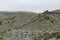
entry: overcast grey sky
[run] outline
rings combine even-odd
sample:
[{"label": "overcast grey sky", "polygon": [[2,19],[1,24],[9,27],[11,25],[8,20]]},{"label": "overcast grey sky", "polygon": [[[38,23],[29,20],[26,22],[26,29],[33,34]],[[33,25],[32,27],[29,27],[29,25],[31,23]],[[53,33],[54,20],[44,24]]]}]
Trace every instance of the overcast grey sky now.
[{"label": "overcast grey sky", "polygon": [[0,11],[33,11],[37,12],[47,10],[48,9],[49,10],[56,9],[60,9],[60,0],[0,0]]}]

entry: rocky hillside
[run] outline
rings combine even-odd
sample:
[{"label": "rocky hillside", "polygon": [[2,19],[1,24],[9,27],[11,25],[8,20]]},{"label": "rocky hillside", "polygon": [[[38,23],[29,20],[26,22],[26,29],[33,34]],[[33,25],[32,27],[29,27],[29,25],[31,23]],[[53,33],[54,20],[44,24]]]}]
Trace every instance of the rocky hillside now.
[{"label": "rocky hillside", "polygon": [[[28,12],[3,12],[3,15],[1,11],[0,13],[0,34],[1,38],[0,39],[3,40],[51,40],[56,39],[54,40],[59,40],[60,36],[60,13],[58,12],[52,12],[46,11],[42,13],[40,13],[36,14],[38,13]],[[5,13],[5,14],[4,15],[4,13]],[[10,15],[10,13],[11,13],[11,14]],[[13,13],[13,14],[12,15],[12,13]]]}]

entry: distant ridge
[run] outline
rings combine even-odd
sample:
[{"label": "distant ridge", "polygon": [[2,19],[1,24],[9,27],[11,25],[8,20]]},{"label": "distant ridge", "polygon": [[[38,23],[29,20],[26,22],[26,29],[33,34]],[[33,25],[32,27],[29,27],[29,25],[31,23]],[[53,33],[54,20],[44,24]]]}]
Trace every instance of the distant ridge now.
[{"label": "distant ridge", "polygon": [[19,11],[13,12],[15,11],[0,11],[0,14],[17,14],[28,13],[33,13],[35,12],[31,12]]},{"label": "distant ridge", "polygon": [[60,9],[56,9],[58,10],[54,10],[51,12],[56,12],[60,13]]}]

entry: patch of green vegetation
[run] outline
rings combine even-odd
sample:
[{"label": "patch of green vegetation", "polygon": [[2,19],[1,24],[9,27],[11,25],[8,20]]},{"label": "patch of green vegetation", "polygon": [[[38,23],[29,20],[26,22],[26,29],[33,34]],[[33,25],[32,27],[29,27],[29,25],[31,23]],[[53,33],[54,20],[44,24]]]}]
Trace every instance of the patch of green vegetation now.
[{"label": "patch of green vegetation", "polygon": [[2,25],[2,22],[4,21],[0,21],[0,25]]},{"label": "patch of green vegetation", "polygon": [[31,23],[37,22],[35,21],[38,20],[37,16],[36,16],[32,17],[32,19]]},{"label": "patch of green vegetation", "polygon": [[46,21],[47,20],[50,20],[50,17],[49,16],[45,16]]},{"label": "patch of green vegetation", "polygon": [[54,36],[52,37],[56,37],[57,39],[60,38],[60,32],[58,32],[50,34]]},{"label": "patch of green vegetation", "polygon": [[43,40],[49,40],[47,39],[55,37],[56,39],[60,38],[60,32],[55,32],[57,33],[50,33],[52,34],[46,33],[43,35]]},{"label": "patch of green vegetation", "polygon": [[34,40],[39,40],[36,38],[34,38]]},{"label": "patch of green vegetation", "polygon": [[60,38],[60,34],[59,33],[56,37],[57,39]]},{"label": "patch of green vegetation", "polygon": [[42,40],[40,38],[36,37],[34,37],[34,40]]},{"label": "patch of green vegetation", "polygon": [[51,19],[51,23],[54,23],[53,19],[52,21]]},{"label": "patch of green vegetation", "polygon": [[10,17],[6,19],[4,20],[12,20],[16,17]]},{"label": "patch of green vegetation", "polygon": [[4,40],[4,37],[0,37],[0,40]]},{"label": "patch of green vegetation", "polygon": [[52,38],[52,35],[48,34],[50,33],[45,33],[43,37],[43,40],[49,40],[47,39]]}]

